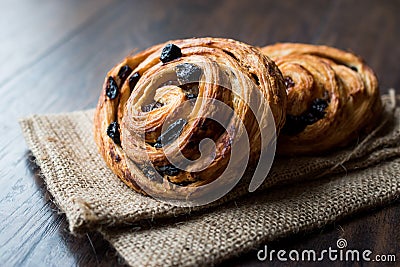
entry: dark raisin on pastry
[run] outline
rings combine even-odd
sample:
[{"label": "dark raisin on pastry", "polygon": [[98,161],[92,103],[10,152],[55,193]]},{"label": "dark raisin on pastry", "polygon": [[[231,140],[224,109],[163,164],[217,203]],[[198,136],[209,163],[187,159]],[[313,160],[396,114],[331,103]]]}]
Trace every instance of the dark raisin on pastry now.
[{"label": "dark raisin on pastry", "polygon": [[157,142],[153,144],[154,148],[158,148],[156,149],[162,148],[162,144],[159,142]]},{"label": "dark raisin on pastry", "polygon": [[202,71],[200,67],[195,64],[191,63],[184,63],[176,66],[175,69],[178,81],[181,85],[194,82],[198,82],[202,73]]},{"label": "dark raisin on pastry", "polygon": [[195,82],[191,83],[188,83],[180,85],[179,86],[184,92],[185,90],[185,94],[192,94],[197,96],[199,92],[199,83]]},{"label": "dark raisin on pastry", "polygon": [[123,81],[131,74],[132,70],[128,65],[125,65],[121,67],[118,73],[118,77]]},{"label": "dark raisin on pastry", "polygon": [[295,86],[295,84],[291,77],[287,76],[285,77],[284,78],[284,82],[287,89]]},{"label": "dark raisin on pastry", "polygon": [[309,125],[313,124],[324,117],[326,113],[326,108],[328,107],[328,103],[325,99],[316,98],[312,103],[310,109],[298,116],[288,114],[286,118],[286,122],[284,127],[282,130],[283,133],[289,135],[295,135],[301,132]]},{"label": "dark raisin on pastry", "polygon": [[118,122],[115,121],[110,124],[109,125],[107,129],[107,135],[113,140],[115,144],[119,145],[121,144],[120,137],[119,127]]},{"label": "dark raisin on pastry", "polygon": [[181,49],[177,46],[173,44],[167,44],[163,49],[161,54],[160,59],[163,63],[166,63],[181,57],[182,56]]},{"label": "dark raisin on pastry", "polygon": [[168,165],[162,166],[160,166],[156,167],[157,171],[163,176],[166,175],[171,176],[175,176],[180,173],[180,169],[171,164]]},{"label": "dark raisin on pastry", "polygon": [[186,120],[181,118],[170,124],[167,128],[157,139],[157,141],[154,145],[154,147],[159,148],[160,148],[164,145],[171,143],[178,138],[187,122]]},{"label": "dark raisin on pastry", "polygon": [[163,104],[157,101],[152,103],[151,103],[144,106],[142,106],[142,111],[144,112],[148,112],[163,106]]},{"label": "dark raisin on pastry", "polygon": [[197,94],[189,93],[188,92],[185,96],[187,100],[190,100],[195,99],[199,96]]},{"label": "dark raisin on pastry", "polygon": [[327,101],[323,99],[317,98],[312,102],[311,109],[311,113],[318,119],[319,119],[323,118],[326,112],[325,111],[328,106],[328,102]]},{"label": "dark raisin on pastry", "polygon": [[193,181],[185,181],[177,182],[171,181],[169,178],[168,180],[169,182],[179,186],[185,187],[193,183]]},{"label": "dark raisin on pastry", "polygon": [[135,72],[129,79],[129,85],[131,92],[139,80],[140,78],[140,74],[137,72]]},{"label": "dark raisin on pastry", "polygon": [[106,90],[106,94],[111,100],[116,98],[118,95],[119,91],[118,86],[116,82],[113,77],[110,76],[107,81]]},{"label": "dark raisin on pastry", "polygon": [[162,183],[162,178],[157,175],[156,175],[155,171],[153,167],[143,166],[142,169],[143,174],[150,180],[158,183]]}]

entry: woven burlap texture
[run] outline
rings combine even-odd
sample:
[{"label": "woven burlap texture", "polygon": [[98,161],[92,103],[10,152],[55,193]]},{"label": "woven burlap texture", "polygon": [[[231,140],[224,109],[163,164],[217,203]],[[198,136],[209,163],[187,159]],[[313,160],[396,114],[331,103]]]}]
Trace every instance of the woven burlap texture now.
[{"label": "woven burlap texture", "polygon": [[[388,120],[379,131],[349,148],[322,157],[278,158],[265,182],[259,190],[244,199],[239,197],[247,193],[247,187],[239,185],[232,193],[208,207],[186,208],[172,206],[135,193],[121,182],[106,166],[99,154],[93,140],[93,110],[65,114],[33,116],[20,121],[27,142],[40,167],[48,189],[53,196],[55,202],[66,215],[72,232],[88,230],[100,230],[127,262],[133,265],[145,265],[156,266],[206,264],[214,263],[276,238],[301,231],[314,229],[362,209],[383,204],[396,198],[400,193],[400,140],[400,109],[396,109],[394,118],[388,110],[382,120]],[[385,96],[386,107],[390,107],[390,103]]]}]

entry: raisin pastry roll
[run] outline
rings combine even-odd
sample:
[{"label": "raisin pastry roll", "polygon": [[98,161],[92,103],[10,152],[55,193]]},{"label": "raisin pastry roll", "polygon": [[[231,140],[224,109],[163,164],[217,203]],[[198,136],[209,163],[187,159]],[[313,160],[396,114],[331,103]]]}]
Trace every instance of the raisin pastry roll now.
[{"label": "raisin pastry roll", "polygon": [[287,114],[286,123],[279,138],[277,149],[278,153],[284,155],[293,155],[322,153],[348,144],[363,133],[368,133],[376,123],[382,108],[377,79],[374,73],[364,62],[361,58],[351,53],[330,47],[305,44],[279,43],[262,48],[263,53],[271,57],[276,63],[284,76],[288,97]]},{"label": "raisin pastry roll", "polygon": [[[263,146],[260,137],[260,131],[256,118],[267,121],[269,111],[274,129],[278,132],[283,127],[286,116],[286,95],[283,77],[276,65],[257,48],[234,40],[214,38],[192,38],[194,39],[176,40],[154,46],[142,52],[129,56],[109,71],[106,77],[95,114],[95,140],[100,151],[107,164],[120,179],[136,191],[165,199],[187,200],[190,196],[199,197],[203,194],[202,187],[215,181],[227,169],[232,153],[232,138],[247,135],[250,141],[249,166],[257,161]],[[213,140],[202,147],[209,151],[212,157],[203,157],[201,142],[206,139]],[[213,184],[217,188],[224,188],[230,179],[228,174],[227,179]],[[247,103],[254,103],[258,106],[256,111],[250,109]],[[170,161],[180,157],[184,159],[180,165]],[[214,116],[221,118],[227,125],[210,118]],[[217,107],[216,103],[222,103],[228,110]],[[238,119],[243,124],[244,128],[238,126]],[[226,88],[237,86],[235,91]],[[235,153],[236,158],[241,157],[241,153]],[[256,99],[257,93],[263,100]]]}]

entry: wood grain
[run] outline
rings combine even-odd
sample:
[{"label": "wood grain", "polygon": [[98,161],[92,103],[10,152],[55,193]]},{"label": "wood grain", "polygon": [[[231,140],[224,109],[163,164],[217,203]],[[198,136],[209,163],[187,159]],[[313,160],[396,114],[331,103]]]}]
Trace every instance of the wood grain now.
[{"label": "wood grain", "polygon": [[107,8],[114,1],[110,0],[71,1],[59,2],[46,0],[40,1],[22,0],[17,3],[12,0],[6,0],[1,2],[1,6],[3,11],[0,17],[0,25],[2,26],[0,38],[1,48],[0,61],[4,63],[0,65],[0,80],[2,83],[6,82],[43,58],[51,51],[57,48],[70,38],[90,24],[100,10]]},{"label": "wood grain", "polygon": [[[18,126],[17,119],[28,114],[64,112],[94,107],[106,72],[134,48],[140,49],[171,39],[199,36],[217,36],[234,38],[255,45],[263,45],[280,41],[306,42],[331,45],[354,51],[363,56],[376,72],[380,80],[382,93],[389,87],[400,88],[400,65],[397,61],[400,57],[400,1],[351,0],[309,1],[227,1],[185,1],[181,0],[161,1],[119,1],[115,0],[87,1],[52,1],[46,0],[26,1],[14,1],[8,0],[1,3],[4,11],[0,19],[1,32],[0,71],[0,135],[0,266],[39,266],[48,265],[77,266],[110,266],[123,264],[114,251],[99,235],[93,234],[75,237],[68,233],[64,215],[58,213],[43,185],[43,181],[27,149]],[[345,236],[349,243],[357,248],[367,248],[380,253],[400,252],[399,232],[400,202],[389,207],[371,212],[365,212],[314,233],[303,234],[269,244],[275,248],[300,249],[324,249],[336,241],[339,236]],[[223,265],[250,266],[260,266],[266,263],[257,262],[254,252],[227,262]],[[280,266],[278,261],[271,265]]]}]

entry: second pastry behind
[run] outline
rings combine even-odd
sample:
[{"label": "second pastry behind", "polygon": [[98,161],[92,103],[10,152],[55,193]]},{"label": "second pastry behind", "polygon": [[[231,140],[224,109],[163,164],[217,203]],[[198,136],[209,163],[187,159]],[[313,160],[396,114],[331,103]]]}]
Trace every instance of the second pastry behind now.
[{"label": "second pastry behind", "polygon": [[378,81],[374,73],[364,62],[361,58],[351,53],[330,47],[305,44],[281,43],[262,48],[263,53],[270,57],[276,62],[284,77],[288,95],[288,99],[286,123],[279,138],[277,149],[280,155],[298,155],[303,154],[310,155],[324,153],[346,145],[358,137],[362,132],[367,133],[376,125],[381,112],[382,107],[379,95]]}]

